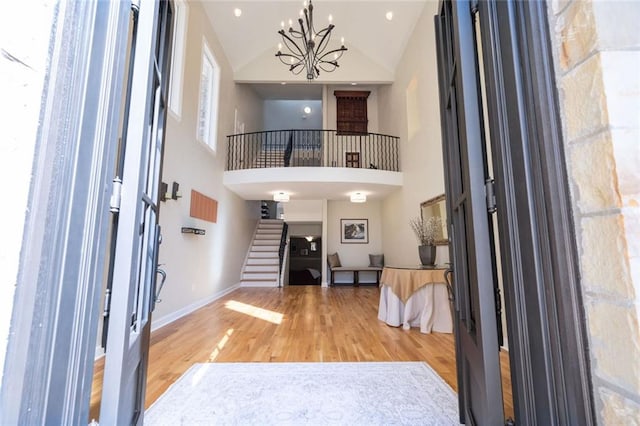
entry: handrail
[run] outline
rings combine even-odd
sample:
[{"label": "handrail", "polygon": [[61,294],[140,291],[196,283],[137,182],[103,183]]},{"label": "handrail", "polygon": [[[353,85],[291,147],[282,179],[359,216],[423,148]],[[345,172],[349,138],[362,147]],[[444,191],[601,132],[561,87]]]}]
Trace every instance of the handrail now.
[{"label": "handrail", "polygon": [[274,130],[228,135],[227,170],[239,170],[257,168],[288,167],[347,167],[399,171],[399,137],[375,133],[340,133],[335,130],[286,129],[288,130]]},{"label": "handrail", "polygon": [[[282,275],[282,269],[284,262],[284,257],[286,242],[288,231],[288,224],[285,222],[283,225],[281,238],[279,250],[279,277],[283,276]],[[278,287],[282,287],[282,279],[279,278]]]}]

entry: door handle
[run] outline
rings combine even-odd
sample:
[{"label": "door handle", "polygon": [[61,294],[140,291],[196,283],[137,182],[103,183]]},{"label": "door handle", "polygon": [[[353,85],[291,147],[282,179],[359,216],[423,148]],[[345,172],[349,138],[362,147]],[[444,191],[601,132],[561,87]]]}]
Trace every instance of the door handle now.
[{"label": "door handle", "polygon": [[449,266],[446,270],[444,274],[448,293],[449,297],[449,301],[453,304],[455,304],[455,294],[453,290],[452,279],[453,273],[453,269],[452,271],[451,266]]},{"label": "door handle", "polygon": [[162,301],[159,297],[160,293],[161,292],[167,276],[166,271],[158,267],[155,272],[161,276],[161,278],[160,285],[159,285],[155,295],[154,301],[155,303],[159,303]]}]

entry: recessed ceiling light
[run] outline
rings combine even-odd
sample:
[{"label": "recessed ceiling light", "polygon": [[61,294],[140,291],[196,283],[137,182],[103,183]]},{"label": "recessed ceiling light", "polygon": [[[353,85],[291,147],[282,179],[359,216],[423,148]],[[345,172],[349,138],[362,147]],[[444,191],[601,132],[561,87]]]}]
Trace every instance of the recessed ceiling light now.
[{"label": "recessed ceiling light", "polygon": [[352,82],[351,85],[353,86],[355,86],[359,83],[355,82]]},{"label": "recessed ceiling light", "polygon": [[388,11],[385,16],[388,21],[391,21],[393,18],[393,13],[392,11]]},{"label": "recessed ceiling light", "polygon": [[234,10],[234,14],[236,17],[240,17],[242,14],[242,10],[239,8],[235,8]]},{"label": "recessed ceiling light", "polygon": [[305,114],[310,114],[311,112],[311,108],[309,106],[305,106],[303,110]]},{"label": "recessed ceiling light", "polygon": [[288,83],[284,82],[281,82],[281,85],[285,85]]},{"label": "recessed ceiling light", "polygon": [[273,200],[277,202],[287,202],[290,200],[290,196],[288,193],[284,192],[279,192],[273,195]]},{"label": "recessed ceiling light", "polygon": [[350,195],[350,201],[353,203],[365,203],[367,198],[366,195],[360,192],[357,192]]}]

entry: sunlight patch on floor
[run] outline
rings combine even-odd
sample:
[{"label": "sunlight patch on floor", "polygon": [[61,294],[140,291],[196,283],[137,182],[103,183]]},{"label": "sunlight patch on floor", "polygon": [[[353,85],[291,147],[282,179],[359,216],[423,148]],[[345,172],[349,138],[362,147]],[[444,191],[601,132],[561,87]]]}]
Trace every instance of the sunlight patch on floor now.
[{"label": "sunlight patch on floor", "polygon": [[232,300],[225,303],[225,307],[231,310],[248,315],[252,316],[256,318],[270,322],[278,325],[282,323],[283,318],[283,314],[274,311],[268,310]]},{"label": "sunlight patch on floor", "polygon": [[214,362],[217,357],[228,341],[232,333],[233,335],[234,329],[229,329],[226,333],[218,343],[210,355],[208,359],[208,362]]}]

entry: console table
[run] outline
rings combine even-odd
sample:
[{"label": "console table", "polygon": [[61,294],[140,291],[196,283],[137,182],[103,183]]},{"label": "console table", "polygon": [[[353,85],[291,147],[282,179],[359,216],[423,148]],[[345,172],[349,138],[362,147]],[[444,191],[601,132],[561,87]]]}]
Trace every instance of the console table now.
[{"label": "console table", "polygon": [[445,276],[446,267],[434,267],[430,268],[415,266],[390,266],[383,269],[380,279],[380,285],[381,289],[379,306],[378,319],[392,326],[398,326],[402,325],[405,330],[411,327],[419,327],[422,333],[440,332],[447,333],[453,333],[453,326],[451,310]]}]

